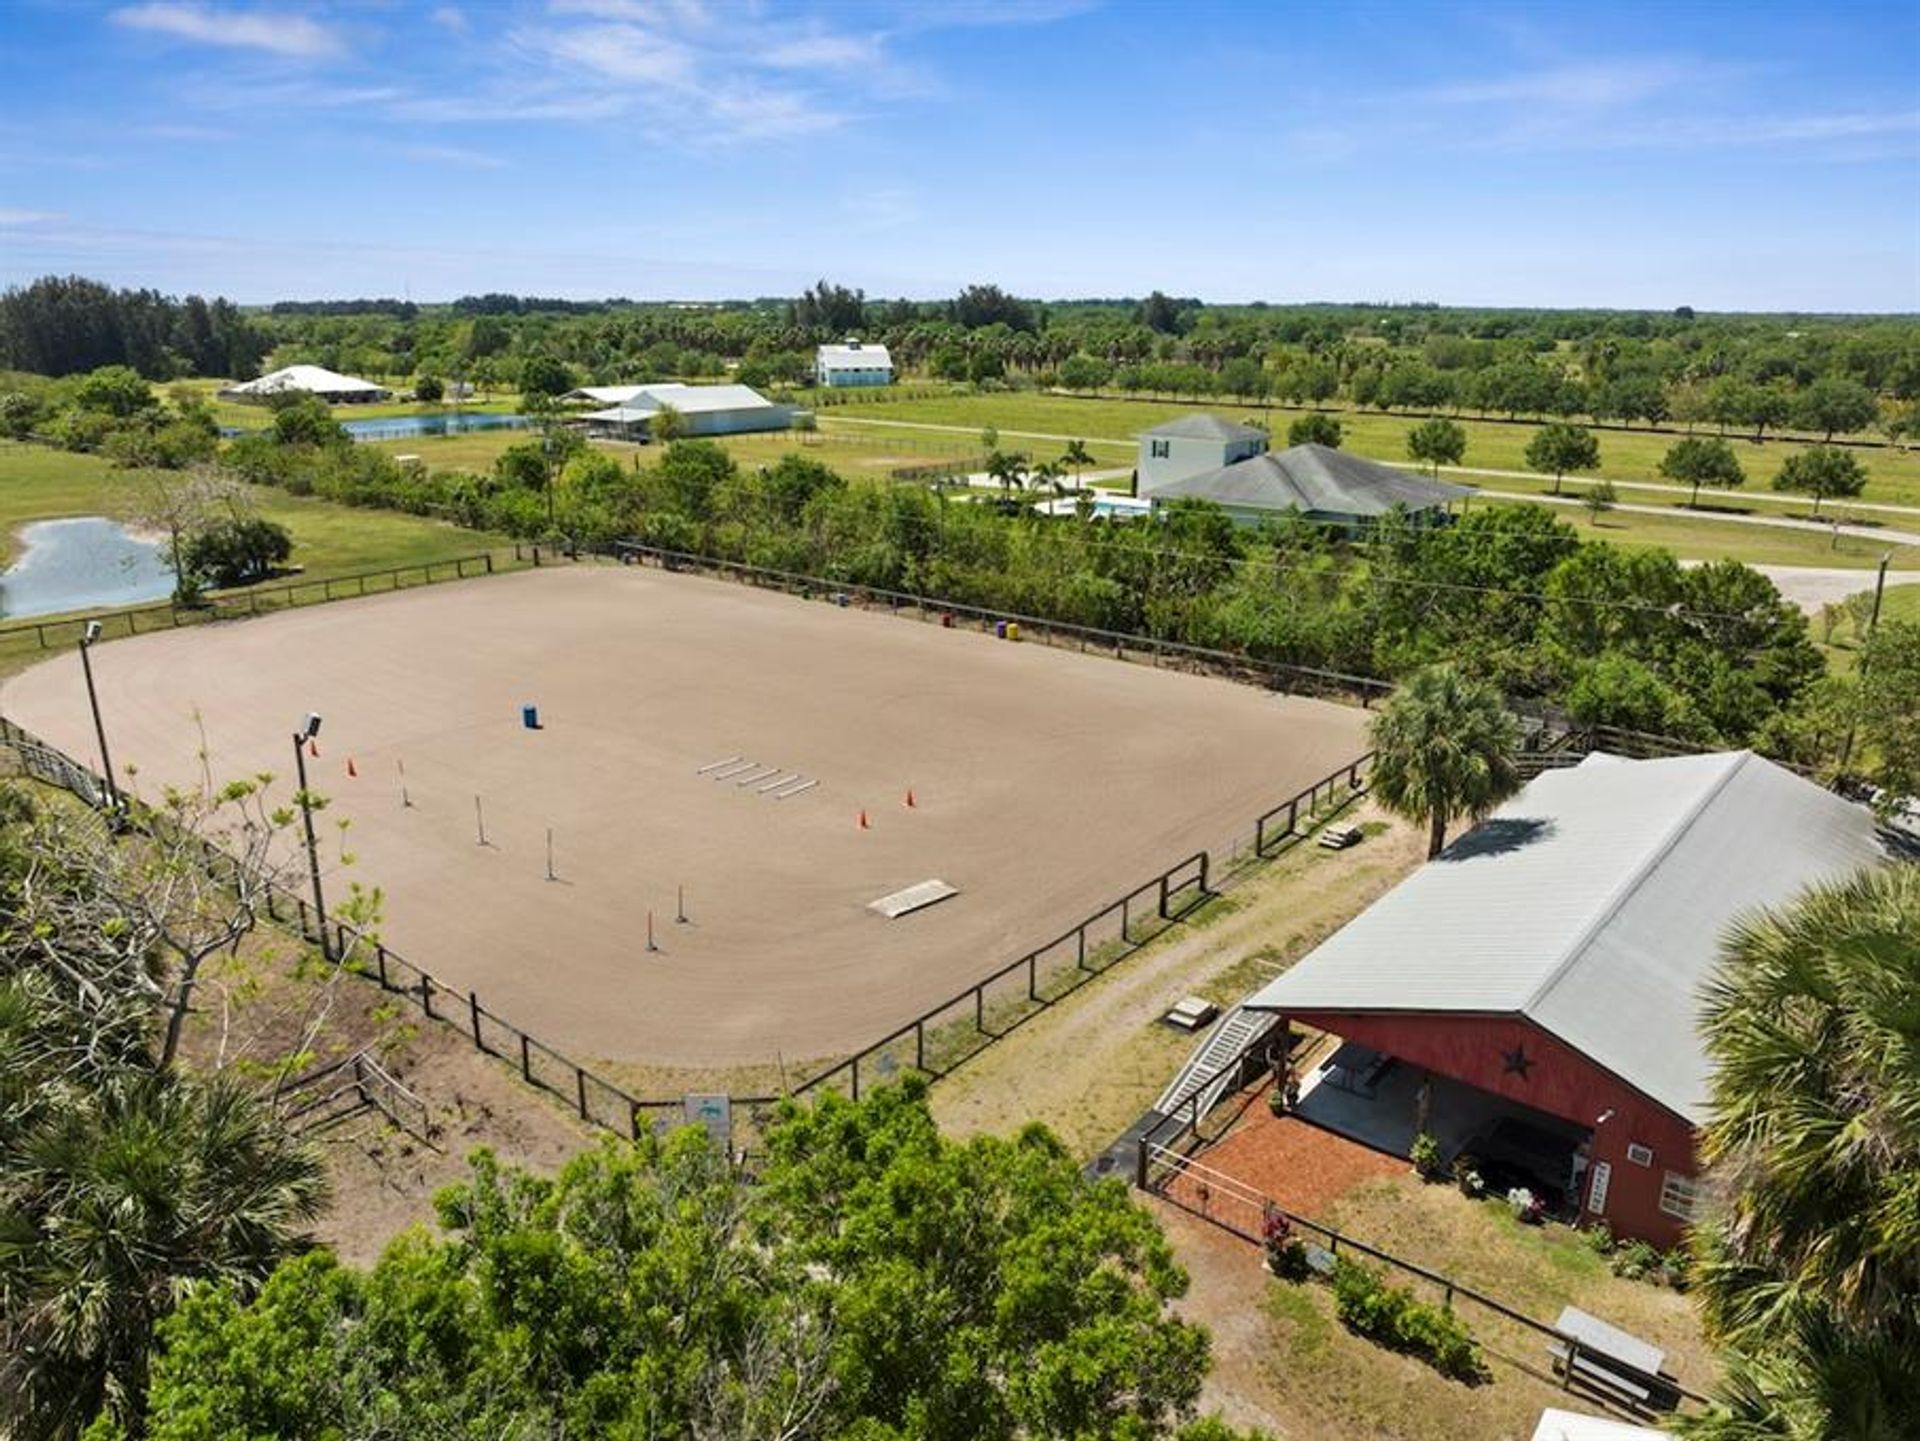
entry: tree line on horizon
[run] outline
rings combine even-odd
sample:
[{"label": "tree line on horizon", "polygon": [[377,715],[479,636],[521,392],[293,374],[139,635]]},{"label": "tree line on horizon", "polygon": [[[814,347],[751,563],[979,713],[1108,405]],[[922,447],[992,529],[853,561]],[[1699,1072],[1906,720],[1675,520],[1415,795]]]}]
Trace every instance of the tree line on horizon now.
[{"label": "tree line on horizon", "polygon": [[879,300],[824,280],[794,298],[705,304],[468,297],[437,307],[395,300],[288,303],[252,309],[51,277],[0,294],[0,367],[57,375],[124,363],[150,379],[251,375],[268,356],[385,379],[458,378],[482,388],[519,385],[527,365],[557,362],[574,385],[729,377],[773,389],[808,384],[814,345],[853,333],[890,346],[900,374],[981,385],[1028,385],[1193,399],[1205,397],[1396,410],[1735,428],[1759,437],[1788,427],[1825,437],[1878,431],[1905,439],[1920,395],[1920,320],[1907,316],[1701,315],[1683,306],[1670,312],[1345,305],[1211,305],[1154,292],[1142,300],[1034,301],[989,284],[968,286],[949,301]]}]

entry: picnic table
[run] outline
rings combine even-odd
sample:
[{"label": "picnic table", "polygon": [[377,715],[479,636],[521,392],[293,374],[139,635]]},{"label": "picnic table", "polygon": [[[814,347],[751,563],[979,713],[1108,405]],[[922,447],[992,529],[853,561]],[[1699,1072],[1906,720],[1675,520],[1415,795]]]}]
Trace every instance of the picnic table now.
[{"label": "picnic table", "polygon": [[[1554,1329],[1573,1340],[1573,1348],[1558,1340],[1548,1347],[1555,1359],[1556,1374],[1579,1380],[1597,1390],[1642,1409],[1664,1408],[1672,1403],[1670,1393],[1652,1386],[1646,1378],[1661,1377],[1665,1351],[1576,1307],[1565,1306],[1556,1321]],[[1573,1353],[1570,1367],[1568,1361],[1570,1349]]]}]

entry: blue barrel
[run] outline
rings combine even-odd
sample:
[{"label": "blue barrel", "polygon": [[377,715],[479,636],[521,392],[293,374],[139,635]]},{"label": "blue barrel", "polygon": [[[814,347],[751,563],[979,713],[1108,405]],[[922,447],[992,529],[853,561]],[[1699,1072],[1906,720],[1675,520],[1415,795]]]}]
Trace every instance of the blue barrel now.
[{"label": "blue barrel", "polygon": [[538,716],[537,706],[529,704],[523,706],[522,711],[523,724],[526,729],[537,730],[541,728]]},{"label": "blue barrel", "polygon": [[1004,621],[999,621],[995,623],[994,632],[997,638],[1005,639],[1007,633],[1007,623]]}]

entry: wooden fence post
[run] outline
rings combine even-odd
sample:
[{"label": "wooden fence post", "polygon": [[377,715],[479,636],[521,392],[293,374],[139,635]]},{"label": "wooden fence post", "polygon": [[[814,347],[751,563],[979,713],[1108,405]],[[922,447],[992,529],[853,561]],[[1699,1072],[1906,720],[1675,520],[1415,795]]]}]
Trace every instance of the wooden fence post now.
[{"label": "wooden fence post", "polygon": [[528,1036],[523,1032],[519,1032],[519,1039],[522,1071],[524,1080],[531,1083],[530,1045]]},{"label": "wooden fence post", "polygon": [[432,1007],[432,982],[430,976],[423,972],[421,978],[421,998],[424,1012],[427,1017],[434,1018],[435,1014]]},{"label": "wooden fence post", "polygon": [[578,1107],[581,1120],[588,1120],[588,1111],[586,1095],[586,1080],[584,1071],[576,1065],[576,1076]]},{"label": "wooden fence post", "polygon": [[486,1054],[487,1048],[482,1040],[479,1004],[477,1000],[477,993],[470,990],[469,995],[471,1026],[474,1043],[477,1049]]}]

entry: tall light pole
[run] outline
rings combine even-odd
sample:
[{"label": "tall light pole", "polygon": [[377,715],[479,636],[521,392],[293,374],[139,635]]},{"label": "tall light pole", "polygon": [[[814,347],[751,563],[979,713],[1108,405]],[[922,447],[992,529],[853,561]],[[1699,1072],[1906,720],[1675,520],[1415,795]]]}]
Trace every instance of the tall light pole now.
[{"label": "tall light pole", "polygon": [[109,814],[117,819],[121,809],[119,796],[114,778],[102,716],[90,662],[90,650],[100,637],[102,628],[100,622],[96,620],[87,622],[79,647],[91,711],[102,762]]},{"label": "tall light pole", "polygon": [[316,837],[313,823],[311,801],[304,762],[306,745],[318,736],[321,726],[321,715],[310,712],[292,738],[298,779],[298,800],[302,815],[315,909],[323,958],[333,960],[332,946],[328,931]]}]

